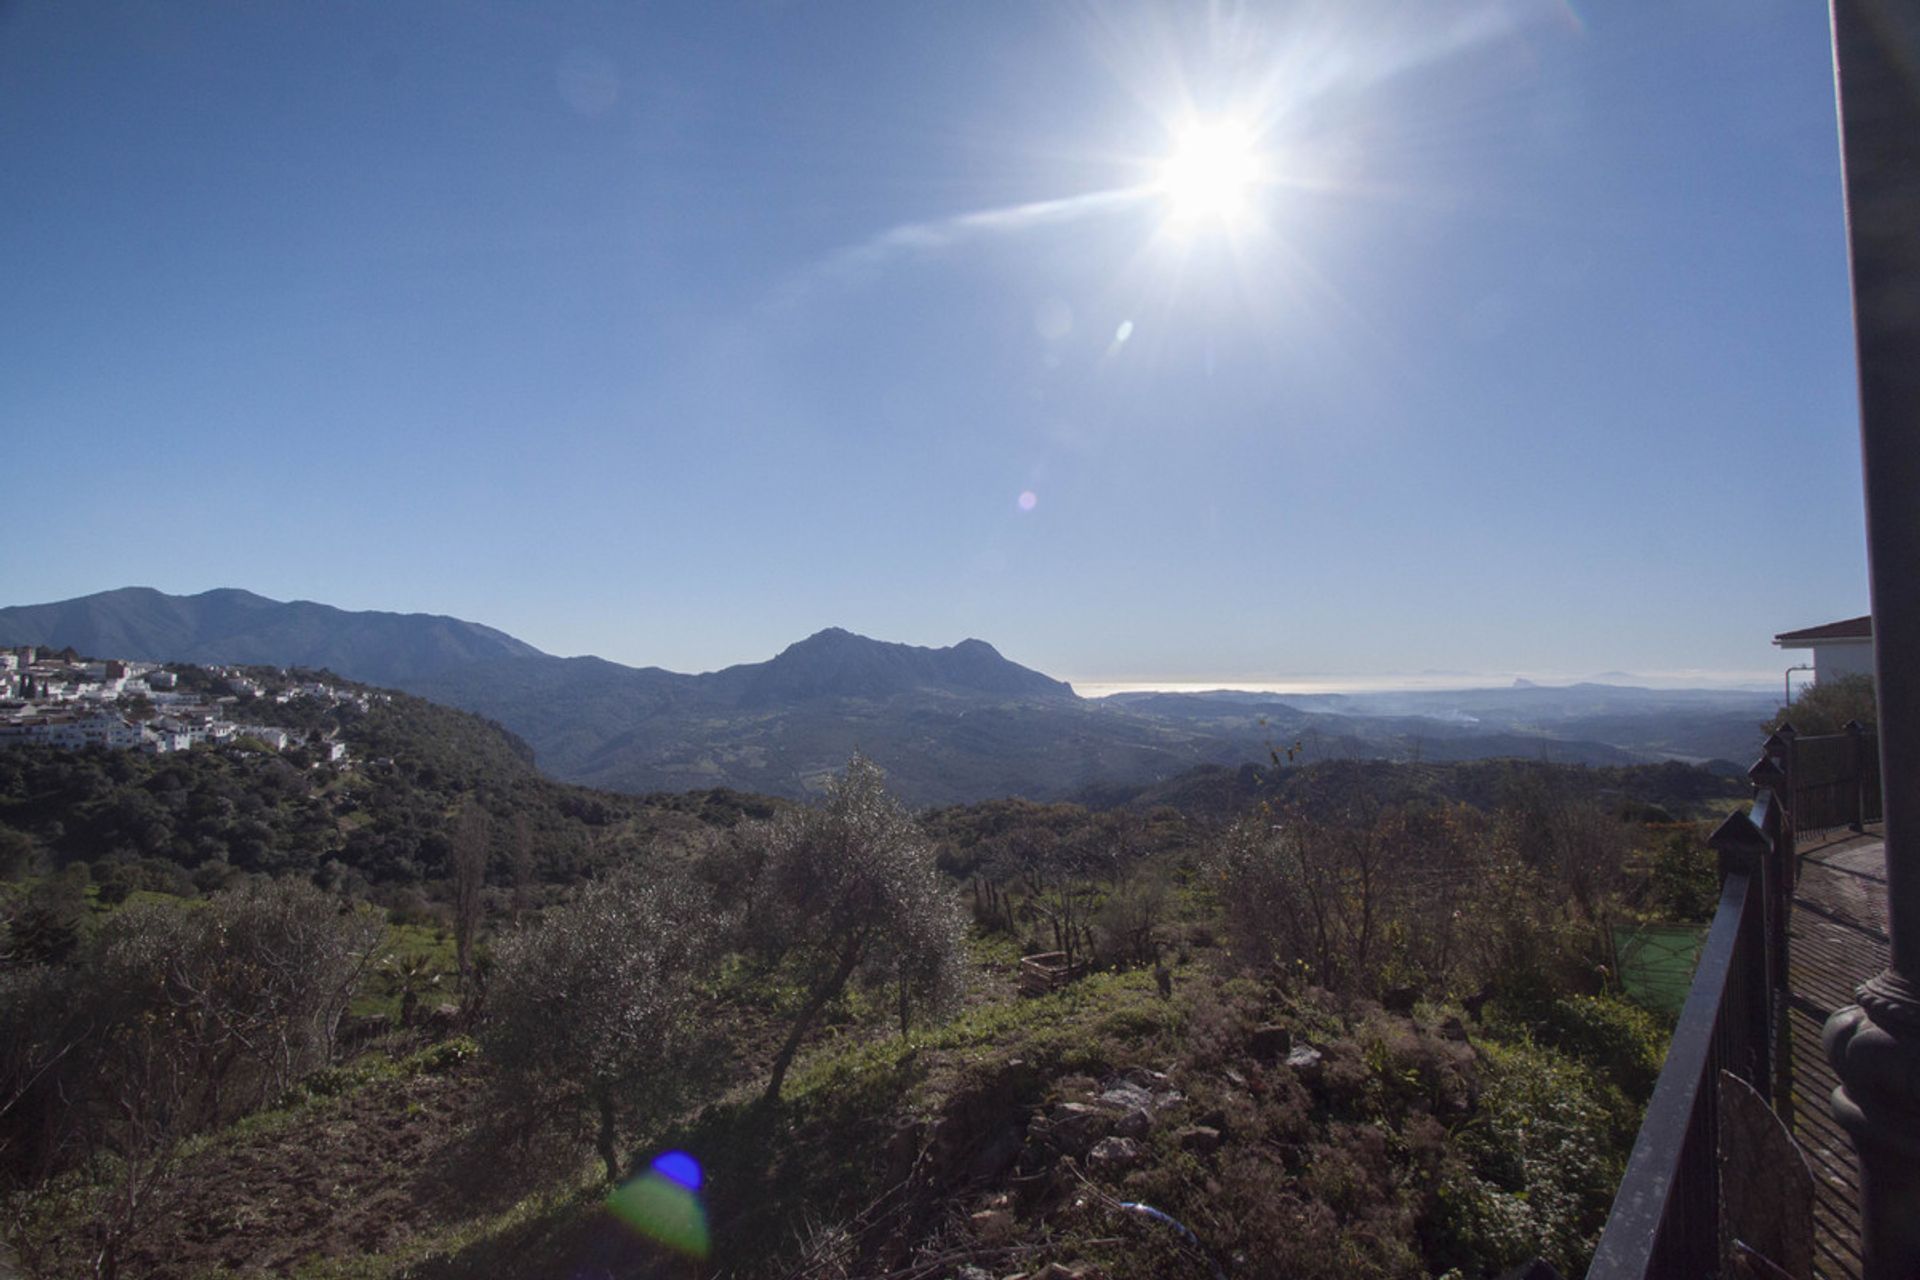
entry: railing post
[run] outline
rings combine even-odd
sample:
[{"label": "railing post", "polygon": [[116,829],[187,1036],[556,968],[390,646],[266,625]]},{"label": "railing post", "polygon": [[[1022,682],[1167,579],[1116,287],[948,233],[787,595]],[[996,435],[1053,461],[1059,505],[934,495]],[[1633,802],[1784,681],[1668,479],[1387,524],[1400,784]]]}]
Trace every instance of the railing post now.
[{"label": "railing post", "polygon": [[1765,871],[1764,896],[1769,984],[1782,993],[1788,988],[1788,940],[1791,894],[1795,878],[1795,846],[1792,820],[1793,786],[1791,777],[1781,772],[1770,756],[1763,756],[1748,772],[1756,791],[1756,800],[1747,827],[1754,829],[1765,847],[1762,856]]},{"label": "railing post", "polygon": [[1864,1280],[1909,1280],[1920,1273],[1920,502],[1920,227],[1920,95],[1914,92],[1914,71],[1920,64],[1920,11],[1909,1],[1831,0],[1857,357],[1866,524],[1874,638],[1890,966],[1858,989],[1859,1004],[1837,1011],[1826,1025],[1824,1043],[1842,1084],[1833,1095],[1834,1111],[1860,1155]]},{"label": "railing post", "polygon": [[[1747,1080],[1759,1093],[1778,1104],[1774,1010],[1776,941],[1771,886],[1770,847],[1766,832],[1745,812],[1734,812],[1708,838],[1717,853],[1723,884],[1729,875],[1742,875],[1760,890],[1750,901],[1750,909],[1757,910],[1761,950],[1758,981],[1737,973],[1729,987],[1744,996],[1740,1008],[1722,1010],[1721,1019],[1738,1018],[1739,1024],[1731,1038],[1735,1045],[1749,1046],[1753,1059],[1723,1064]],[[1764,756],[1749,773],[1765,776],[1771,762]],[[1761,805],[1773,794],[1763,788]]]},{"label": "railing post", "polygon": [[1866,782],[1866,754],[1864,728],[1857,720],[1849,720],[1843,728],[1849,738],[1853,798],[1852,803],[1853,817],[1850,827],[1854,832],[1864,831]]},{"label": "railing post", "polygon": [[[1778,730],[1769,736],[1763,748],[1765,759],[1773,761],[1779,775],[1768,782],[1778,799],[1780,828],[1790,849],[1794,843],[1793,837],[1800,817],[1796,744],[1798,733],[1790,722],[1783,722]],[[1762,785],[1749,769],[1749,778],[1758,786]],[[1797,882],[1797,867],[1793,867],[1795,873],[1789,884]]]}]

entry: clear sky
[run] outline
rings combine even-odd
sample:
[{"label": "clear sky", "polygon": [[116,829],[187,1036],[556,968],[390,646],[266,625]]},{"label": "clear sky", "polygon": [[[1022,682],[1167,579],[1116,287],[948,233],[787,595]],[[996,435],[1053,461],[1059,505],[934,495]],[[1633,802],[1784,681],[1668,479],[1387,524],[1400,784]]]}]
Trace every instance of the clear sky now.
[{"label": "clear sky", "polygon": [[1125,5],[1004,2],[103,4],[0,2],[0,603],[36,603],[134,583],[185,593],[223,585],[351,607],[448,613],[501,627],[547,650],[694,671],[763,658],[824,625],[925,645],[978,636],[1049,674],[1089,682],[1465,671],[1779,671],[1772,633],[1864,612],[1867,604],[1842,212],[1825,7],[1810,0],[1534,0]]}]

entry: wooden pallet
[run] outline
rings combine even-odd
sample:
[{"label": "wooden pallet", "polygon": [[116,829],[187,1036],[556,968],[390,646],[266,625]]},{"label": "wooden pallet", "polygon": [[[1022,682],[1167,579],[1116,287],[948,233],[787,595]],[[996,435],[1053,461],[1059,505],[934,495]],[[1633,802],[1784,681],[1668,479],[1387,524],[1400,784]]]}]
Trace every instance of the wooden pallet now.
[{"label": "wooden pallet", "polygon": [[1050,952],[1023,957],[1020,963],[1020,990],[1023,995],[1032,996],[1044,995],[1061,988],[1084,974],[1086,967],[1084,962],[1068,964],[1066,952]]}]

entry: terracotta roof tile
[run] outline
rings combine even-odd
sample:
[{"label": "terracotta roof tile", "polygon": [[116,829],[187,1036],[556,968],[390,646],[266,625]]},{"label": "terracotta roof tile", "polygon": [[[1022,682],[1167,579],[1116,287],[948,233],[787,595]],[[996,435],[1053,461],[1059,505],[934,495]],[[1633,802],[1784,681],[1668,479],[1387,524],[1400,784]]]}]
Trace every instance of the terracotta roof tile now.
[{"label": "terracotta roof tile", "polygon": [[1778,634],[1774,637],[1774,644],[1784,647],[1801,647],[1815,642],[1852,639],[1867,640],[1872,639],[1872,620],[1870,615],[1869,615]]}]

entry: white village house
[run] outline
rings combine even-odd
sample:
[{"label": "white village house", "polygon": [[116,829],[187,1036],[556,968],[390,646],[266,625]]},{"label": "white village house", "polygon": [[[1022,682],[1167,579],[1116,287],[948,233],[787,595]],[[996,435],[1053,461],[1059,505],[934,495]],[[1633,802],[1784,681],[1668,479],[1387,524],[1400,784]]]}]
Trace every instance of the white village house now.
[{"label": "white village house", "polygon": [[1772,643],[1784,650],[1812,650],[1813,679],[1818,683],[1853,675],[1873,675],[1875,670],[1872,619],[1869,615],[1777,634]]}]

